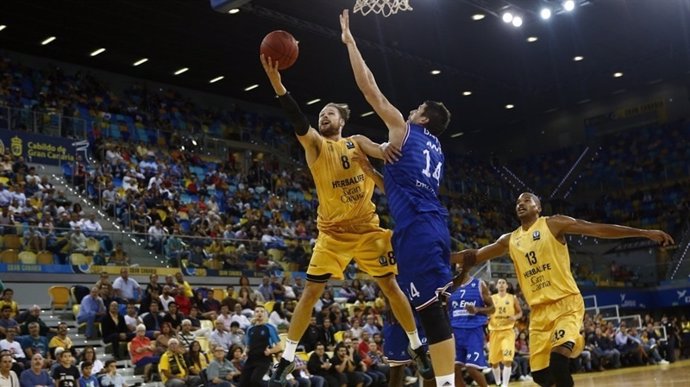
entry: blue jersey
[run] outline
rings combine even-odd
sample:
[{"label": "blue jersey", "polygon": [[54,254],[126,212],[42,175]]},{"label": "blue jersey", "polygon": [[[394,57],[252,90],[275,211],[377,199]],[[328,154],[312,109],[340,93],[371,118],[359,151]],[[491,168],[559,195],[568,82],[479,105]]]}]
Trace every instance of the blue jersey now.
[{"label": "blue jersey", "polygon": [[447,211],[438,198],[439,189],[444,170],[444,156],[438,138],[422,126],[408,122],[406,135],[401,148],[402,156],[396,163],[386,165],[384,172],[384,181],[389,209],[398,226],[402,227],[414,221],[417,214],[422,213],[437,213],[447,217]]},{"label": "blue jersey", "polygon": [[472,305],[479,308],[485,306],[481,293],[481,280],[471,277],[470,281],[456,289],[449,298],[451,326],[454,328],[474,328],[482,326],[487,323],[487,316],[483,314],[470,315],[466,309],[466,305]]}]

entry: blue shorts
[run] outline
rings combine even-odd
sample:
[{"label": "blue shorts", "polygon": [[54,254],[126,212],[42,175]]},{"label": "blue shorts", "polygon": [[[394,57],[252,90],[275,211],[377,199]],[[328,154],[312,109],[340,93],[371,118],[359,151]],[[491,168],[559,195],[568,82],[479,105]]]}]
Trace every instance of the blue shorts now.
[{"label": "blue shorts", "polygon": [[402,290],[408,297],[412,305],[418,310],[422,309],[437,300],[440,293],[446,293],[452,282],[452,275],[449,262],[450,256],[450,236],[445,217],[438,214],[429,213],[418,215],[412,223],[403,227],[395,229],[392,240],[398,266],[398,275],[397,280]]},{"label": "blue shorts", "polygon": [[[409,343],[407,335],[402,326],[396,322],[393,323],[385,322],[383,327],[384,349],[384,354],[388,359],[389,363],[394,364],[405,364],[411,360],[407,350]],[[427,339],[421,326],[415,317],[415,321],[420,339],[424,347],[428,350],[427,345]]]},{"label": "blue shorts", "polygon": [[481,326],[476,328],[453,328],[456,347],[456,363],[459,364],[474,368],[481,369],[487,368],[485,353],[484,349],[485,343],[485,337],[484,328]]}]

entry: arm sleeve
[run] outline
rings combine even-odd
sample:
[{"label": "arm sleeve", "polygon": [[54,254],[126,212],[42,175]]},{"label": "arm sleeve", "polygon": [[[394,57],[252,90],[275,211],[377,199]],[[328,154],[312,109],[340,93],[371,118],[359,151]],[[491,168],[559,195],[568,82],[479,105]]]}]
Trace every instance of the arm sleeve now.
[{"label": "arm sleeve", "polygon": [[217,361],[213,360],[208,366],[206,370],[208,380],[210,381],[220,376],[220,366]]},{"label": "arm sleeve", "polygon": [[289,92],[281,96],[277,96],[284,111],[292,123],[295,129],[295,133],[300,136],[304,136],[308,131],[310,125],[306,117],[301,110],[299,106]]}]

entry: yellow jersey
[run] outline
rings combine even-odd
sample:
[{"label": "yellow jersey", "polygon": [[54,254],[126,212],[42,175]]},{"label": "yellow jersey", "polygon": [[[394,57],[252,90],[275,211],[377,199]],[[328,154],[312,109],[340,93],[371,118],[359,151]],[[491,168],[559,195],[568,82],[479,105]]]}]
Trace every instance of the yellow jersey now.
[{"label": "yellow jersey", "polygon": [[493,315],[490,316],[489,325],[489,330],[492,331],[512,329],[516,322],[508,318],[515,315],[515,304],[516,300],[514,295],[507,293],[502,298],[500,294],[495,294],[491,296],[495,307],[495,311]]},{"label": "yellow jersey", "polygon": [[532,306],[553,302],[570,295],[579,295],[580,292],[570,270],[570,259],[567,245],[560,242],[551,232],[546,221],[548,217],[540,217],[528,230],[518,227],[510,236],[509,248],[510,256],[516,269],[516,274],[527,303]]},{"label": "yellow jersey", "polygon": [[336,229],[364,223],[372,223],[379,224],[379,219],[375,212],[375,205],[371,200],[374,192],[375,182],[365,174],[358,162],[351,159],[359,145],[349,137],[334,141],[322,138],[321,152],[318,157],[309,167],[315,183],[319,202],[317,213],[317,225],[320,230]]}]

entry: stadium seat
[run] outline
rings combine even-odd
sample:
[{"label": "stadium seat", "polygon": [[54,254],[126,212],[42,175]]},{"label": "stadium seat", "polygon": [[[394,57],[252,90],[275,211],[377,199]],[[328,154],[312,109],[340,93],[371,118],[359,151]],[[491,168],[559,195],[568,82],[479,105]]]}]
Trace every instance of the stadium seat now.
[{"label": "stadium seat", "polygon": [[21,247],[21,241],[19,236],[15,234],[8,234],[3,236],[3,247],[6,249],[12,249],[19,250]]},{"label": "stadium seat", "polygon": [[295,355],[299,357],[302,361],[307,362],[311,354],[311,353],[300,352],[296,352]]},{"label": "stadium seat", "polygon": [[101,248],[100,244],[98,240],[94,238],[88,238],[86,241],[87,250],[93,253],[97,253],[100,249]]},{"label": "stadium seat", "polygon": [[8,264],[15,264],[19,262],[19,258],[18,255],[17,250],[11,249],[7,249],[0,253],[0,262]]},{"label": "stadium seat", "polygon": [[54,260],[53,253],[52,253],[48,251],[42,251],[38,253],[37,258],[37,263],[41,265],[45,265],[54,264]]},{"label": "stadium seat", "polygon": [[275,304],[275,301],[268,301],[264,303],[264,307],[269,314],[273,311],[273,308]]},{"label": "stadium seat", "polygon": [[339,331],[334,333],[334,338],[337,344],[338,343],[339,343],[344,340],[343,339],[345,331]]},{"label": "stadium seat", "polygon": [[91,257],[89,257],[83,254],[79,253],[74,253],[70,255],[70,261],[71,265],[87,265],[91,263]]},{"label": "stadium seat", "polygon": [[214,288],[212,289],[214,298],[215,299],[219,301],[223,300],[226,296],[226,292],[225,289],[221,288]]},{"label": "stadium seat", "polygon": [[196,341],[198,341],[200,345],[202,351],[206,353],[209,353],[210,348],[210,344],[208,338],[204,336],[198,336],[197,338],[196,336]]},{"label": "stadium seat", "polygon": [[51,286],[48,290],[49,295],[51,299],[51,308],[54,312],[57,308],[58,309],[66,310],[70,304],[70,292],[68,287],[62,286]]},{"label": "stadium seat", "polygon": [[37,258],[36,254],[30,251],[24,251],[20,253],[19,253],[18,257],[19,261],[23,264],[29,265],[33,265],[37,263]]},{"label": "stadium seat", "polygon": [[211,320],[202,319],[204,320],[200,320],[200,328],[203,329],[208,329],[210,333],[214,328],[213,323]]}]

